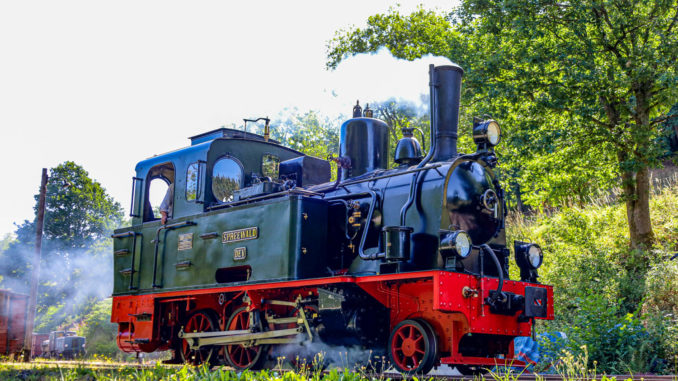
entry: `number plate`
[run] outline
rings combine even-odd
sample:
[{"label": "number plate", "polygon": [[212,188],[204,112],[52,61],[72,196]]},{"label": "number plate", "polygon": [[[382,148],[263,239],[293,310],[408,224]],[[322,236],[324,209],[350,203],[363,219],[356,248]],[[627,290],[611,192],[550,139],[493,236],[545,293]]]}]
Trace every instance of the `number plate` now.
[{"label": "number plate", "polygon": [[245,247],[239,247],[234,249],[234,257],[233,255],[234,260],[239,261],[237,260],[242,260],[246,259],[247,253],[247,248]]}]

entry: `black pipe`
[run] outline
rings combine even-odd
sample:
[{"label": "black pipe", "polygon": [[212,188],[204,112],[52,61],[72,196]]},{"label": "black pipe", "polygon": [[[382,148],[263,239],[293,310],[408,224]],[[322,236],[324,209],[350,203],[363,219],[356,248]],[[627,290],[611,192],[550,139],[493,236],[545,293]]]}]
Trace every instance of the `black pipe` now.
[{"label": "black pipe", "polygon": [[364,247],[368,233],[369,228],[371,224],[372,219],[374,210],[376,206],[377,200],[377,196],[375,191],[369,191],[371,198],[371,204],[368,213],[367,218],[361,239],[358,250],[359,257],[365,260],[381,258],[385,256],[385,253],[377,253],[370,255],[364,253]]},{"label": "black pipe", "polygon": [[488,244],[483,244],[479,246],[483,251],[489,253],[496,267],[499,279],[498,288],[497,286],[496,292],[492,299],[492,304],[500,297],[502,297],[502,301],[506,297],[501,293],[504,281],[503,270],[497,257],[494,251]]},{"label": "black pipe", "polygon": [[369,228],[371,224],[373,213],[377,203],[377,195],[375,191],[369,190],[371,191],[329,197],[324,200],[333,200],[347,198],[357,198],[363,196],[371,196],[371,201],[366,222],[361,238],[360,245],[359,243],[358,253],[361,259],[366,260],[372,260],[385,257],[385,253],[377,253],[370,255],[364,253],[364,247],[368,233]]},{"label": "black pipe", "polygon": [[[345,159],[340,157],[335,159],[334,160],[337,164],[336,179],[329,187],[323,184],[309,187],[308,189],[318,193],[322,192],[324,193],[331,192],[337,189],[342,182],[342,168],[349,169],[350,163]],[[329,158],[328,160],[333,160],[333,159]]]},{"label": "black pipe", "polygon": [[[419,169],[425,166],[431,159],[437,147],[437,142],[435,128],[437,124],[434,120],[438,114],[433,111],[437,108],[437,106],[435,87],[435,65],[429,65],[430,109],[430,142],[430,149],[424,159],[417,165],[416,169]],[[409,196],[407,201],[401,209],[400,216],[400,225],[405,227],[407,212],[416,198],[418,194],[416,186],[419,177],[420,171],[418,171],[413,174],[410,186]]]}]

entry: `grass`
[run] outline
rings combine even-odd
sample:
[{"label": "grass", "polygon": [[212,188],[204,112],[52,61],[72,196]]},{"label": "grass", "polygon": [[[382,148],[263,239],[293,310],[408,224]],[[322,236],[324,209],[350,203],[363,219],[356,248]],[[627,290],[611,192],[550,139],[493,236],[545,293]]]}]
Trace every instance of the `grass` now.
[{"label": "grass", "polygon": [[[420,376],[404,377],[397,375],[386,376],[369,374],[360,369],[334,368],[325,372],[308,367],[296,370],[274,369],[270,370],[237,372],[225,367],[216,367],[211,369],[206,366],[195,367],[189,366],[176,367],[157,365],[146,368],[127,367],[123,366],[113,369],[97,369],[89,362],[79,362],[75,364],[50,365],[45,363],[38,362],[29,364],[21,363],[0,363],[0,380],[7,381],[47,381],[51,380],[68,381],[120,381],[125,380],[148,381],[162,380],[173,381],[311,381],[381,381],[402,380],[431,381],[448,379],[450,378]],[[591,368],[587,367],[588,359],[583,356],[566,355],[556,368],[559,378],[566,381],[586,381],[590,380],[613,381],[651,379],[644,376],[633,376],[622,378],[597,374],[595,367]],[[524,373],[506,369],[481,376],[475,376],[473,380],[518,381]],[[535,375],[537,381],[545,380],[545,376]],[[678,376],[673,376],[671,380],[678,381]]]},{"label": "grass", "polygon": [[[123,366],[112,369],[98,369],[90,363],[84,362],[68,365],[55,366],[38,362],[33,364],[13,363],[0,363],[0,380],[6,381],[23,380],[41,380],[84,381],[94,380],[107,381],[132,380],[143,381],[160,380],[177,381],[181,380],[196,381],[278,381],[300,381],[304,380],[323,381],[390,381],[391,377],[369,374],[363,369],[352,370],[345,368],[335,368],[325,371],[311,367],[302,367],[296,370],[276,369],[269,370],[237,372],[225,367],[216,367],[211,369],[206,366],[194,367],[190,366],[174,367],[159,365],[147,368],[127,367]],[[418,380],[434,380],[434,377],[412,377]]]}]

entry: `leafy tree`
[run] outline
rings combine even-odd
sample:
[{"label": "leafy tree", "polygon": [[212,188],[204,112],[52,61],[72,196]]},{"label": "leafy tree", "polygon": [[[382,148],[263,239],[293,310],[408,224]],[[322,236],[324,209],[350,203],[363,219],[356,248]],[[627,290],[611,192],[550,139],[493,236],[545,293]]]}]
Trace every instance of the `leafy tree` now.
[{"label": "leafy tree", "polygon": [[7,233],[1,240],[0,238],[0,252],[1,252],[7,249],[11,243],[15,240],[15,238],[11,233]]},{"label": "leafy tree", "polygon": [[86,317],[83,323],[78,330],[78,334],[87,338],[86,349],[88,354],[98,354],[113,357],[120,353],[117,347],[116,341],[117,333],[117,324],[110,322],[112,305],[112,300],[109,297],[96,303]]},{"label": "leafy tree", "polygon": [[414,133],[415,138],[424,140],[420,142],[424,150],[429,142],[428,135],[430,128],[428,111],[422,104],[418,105],[412,102],[401,100],[397,100],[392,98],[382,102],[373,102],[369,103],[371,108],[375,110],[375,117],[384,120],[389,126],[390,143],[389,152],[394,153],[398,140],[402,138],[402,128],[411,128],[421,131],[423,134]]},{"label": "leafy tree", "polygon": [[278,118],[271,123],[272,127],[271,134],[273,138],[281,141],[291,148],[295,149],[305,154],[325,159],[330,155],[338,156],[339,140],[339,132],[342,119],[338,118],[333,119],[322,115],[312,110],[301,114],[295,108],[286,115],[280,114]]},{"label": "leafy tree", "polygon": [[[313,110],[300,113],[298,109],[286,109],[271,121],[270,134],[271,138],[281,142],[286,146],[311,156],[326,159],[331,156],[338,157],[340,127],[344,117],[331,118]],[[263,134],[263,126],[257,125],[254,129],[255,133]],[[332,162],[332,179],[336,176],[335,166]]]},{"label": "leafy tree", "polygon": [[[51,169],[47,188],[42,247],[40,282],[38,293],[38,327],[55,328],[69,316],[77,315],[86,300],[109,294],[111,289],[110,276],[112,269],[110,232],[120,223],[123,214],[121,206],[107,194],[101,184],[91,179],[82,167],[72,162],[67,161]],[[26,220],[16,229],[16,238],[0,256],[0,272],[3,276],[2,286],[27,293],[30,279],[35,238],[35,221]],[[38,194],[36,197],[36,216]]]},{"label": "leafy tree", "polygon": [[[406,17],[393,8],[389,13],[370,16],[367,27],[340,32],[328,45],[328,67],[334,68],[345,58],[358,53],[374,52],[385,46],[394,56],[410,60],[429,54],[445,56],[461,64],[466,70],[465,91],[464,106],[479,114],[485,112],[509,123],[504,124],[517,141],[506,142],[514,163],[523,155],[537,166],[517,169],[523,171],[520,184],[524,191],[561,193],[604,186],[618,177],[623,192],[632,247],[645,247],[653,242],[649,208],[650,181],[649,169],[658,164],[663,151],[658,124],[666,120],[668,109],[677,99],[678,7],[675,0],[638,2],[618,0],[606,1],[580,0],[572,2],[504,0],[466,0],[449,15],[441,15],[421,8]],[[526,179],[536,180],[537,186],[530,186]]]}]

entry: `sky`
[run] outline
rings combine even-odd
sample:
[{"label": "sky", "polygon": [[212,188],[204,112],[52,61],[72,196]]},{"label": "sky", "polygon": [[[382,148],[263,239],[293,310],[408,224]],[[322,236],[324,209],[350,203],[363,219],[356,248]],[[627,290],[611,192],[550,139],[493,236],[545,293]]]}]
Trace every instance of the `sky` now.
[{"label": "sky", "polygon": [[131,183],[136,163],[148,157],[189,145],[188,137],[227,125],[242,126],[242,118],[275,117],[286,108],[297,108],[301,113],[312,109],[328,116],[349,115],[357,99],[385,100],[392,97],[418,101],[428,92],[428,65],[450,62],[443,57],[428,57],[412,62],[397,60],[384,51],[374,55],[361,55],[345,60],[334,72],[325,69],[327,45],[337,30],[364,26],[369,15],[386,12],[397,3],[401,13],[408,13],[421,4],[424,8],[448,11],[456,4],[456,0],[343,1],[106,1],[0,1],[0,158],[4,173],[0,196],[0,238],[15,230],[14,224],[33,217],[34,196],[39,190],[41,170],[71,160],[84,167],[129,214]]}]

